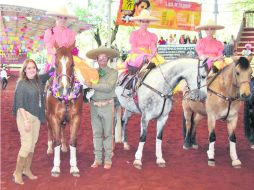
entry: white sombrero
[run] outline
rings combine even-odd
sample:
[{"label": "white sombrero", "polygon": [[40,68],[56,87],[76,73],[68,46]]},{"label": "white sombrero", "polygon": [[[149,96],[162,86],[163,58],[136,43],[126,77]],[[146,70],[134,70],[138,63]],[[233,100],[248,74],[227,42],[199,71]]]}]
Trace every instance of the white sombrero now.
[{"label": "white sombrero", "polygon": [[47,12],[46,14],[49,16],[57,17],[58,16],[68,17],[70,19],[77,19],[77,17],[73,15],[70,15],[68,12],[67,8],[64,6],[60,6],[56,8],[54,8],[54,9]]},{"label": "white sombrero", "polygon": [[146,10],[148,9],[143,9],[139,15],[134,17],[131,17],[130,20],[133,21],[144,21],[155,22],[161,20],[157,18],[150,15],[150,11]]},{"label": "white sombrero", "polygon": [[217,30],[224,29],[224,26],[220,25],[218,25],[212,20],[208,20],[205,24],[197,26],[195,29],[198,30],[206,30],[210,29],[213,30]]},{"label": "white sombrero", "polygon": [[91,50],[87,52],[86,56],[91,59],[97,59],[97,57],[101,54],[105,54],[110,58],[118,57],[119,56],[119,52],[113,49],[105,47],[106,46],[100,46],[99,48]]}]

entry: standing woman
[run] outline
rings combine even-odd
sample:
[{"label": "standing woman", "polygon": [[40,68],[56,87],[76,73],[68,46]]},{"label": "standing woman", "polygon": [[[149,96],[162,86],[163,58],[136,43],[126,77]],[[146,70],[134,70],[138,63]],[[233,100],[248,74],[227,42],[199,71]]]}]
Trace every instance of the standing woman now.
[{"label": "standing woman", "polygon": [[[37,142],[39,134],[40,126],[41,122],[45,120],[44,101],[43,92],[46,81],[50,78],[49,73],[46,73],[42,75],[38,75],[38,68],[34,60],[30,59],[26,59],[23,64],[20,75],[15,91],[13,107],[13,114],[15,115],[19,133],[20,133],[21,146],[18,155],[17,159],[16,168],[13,174],[14,180],[15,183],[23,185],[24,183],[21,175],[27,176],[30,180],[34,180],[38,178],[38,177],[32,174],[31,167],[35,146]],[[53,71],[52,68],[49,72]]]}]

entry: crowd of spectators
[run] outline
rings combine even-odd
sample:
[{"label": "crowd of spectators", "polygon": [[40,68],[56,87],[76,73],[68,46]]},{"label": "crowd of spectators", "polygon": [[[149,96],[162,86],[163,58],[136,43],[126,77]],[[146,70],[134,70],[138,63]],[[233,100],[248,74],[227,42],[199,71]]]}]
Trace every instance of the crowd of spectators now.
[{"label": "crowd of spectators", "polygon": [[158,45],[162,45],[177,44],[196,44],[197,40],[197,38],[195,35],[192,39],[189,35],[182,34],[178,39],[176,35],[177,34],[170,34],[168,39],[165,39],[162,37],[161,36],[159,42],[158,40]]}]

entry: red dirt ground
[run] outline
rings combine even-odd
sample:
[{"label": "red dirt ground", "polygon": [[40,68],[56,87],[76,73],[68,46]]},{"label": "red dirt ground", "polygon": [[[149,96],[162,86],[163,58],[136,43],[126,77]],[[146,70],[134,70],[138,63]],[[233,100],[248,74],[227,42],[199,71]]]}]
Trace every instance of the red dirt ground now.
[{"label": "red dirt ground", "polygon": [[158,168],[155,163],[155,121],[151,121],[149,125],[147,141],[144,148],[143,157],[143,169],[139,170],[135,169],[132,164],[139,139],[139,122],[140,116],[134,115],[129,122],[127,132],[131,149],[128,151],[124,151],[121,144],[116,144],[115,155],[113,158],[113,165],[111,171],[106,171],[102,167],[95,169],[90,168],[94,158],[93,153],[92,134],[90,120],[90,111],[88,103],[83,105],[83,113],[82,124],[78,134],[78,143],[77,156],[78,164],[81,174],[80,178],[72,177],[69,173],[69,153],[61,153],[61,176],[58,178],[51,177],[50,172],[53,165],[53,155],[46,155],[47,145],[47,126],[42,124],[39,140],[36,147],[33,164],[33,171],[40,179],[32,181],[25,178],[25,185],[21,186],[17,185],[12,182],[12,172],[14,171],[16,158],[20,144],[16,123],[11,111],[14,91],[15,87],[15,78],[11,78],[6,90],[1,92],[1,190],[8,190],[22,189],[29,190],[42,190],[51,189],[68,190],[72,189],[77,190],[85,190],[83,189],[96,190],[100,189],[105,190],[123,189],[126,190],[184,190],[188,189],[195,190],[221,189],[226,190],[253,190],[254,168],[254,151],[249,148],[249,145],[243,134],[243,114],[242,107],[239,116],[238,127],[236,132],[238,155],[242,163],[242,169],[235,169],[231,167],[231,161],[229,155],[228,140],[226,128],[226,124],[221,122],[217,123],[216,133],[217,137],[216,146],[216,167],[208,167],[206,152],[208,144],[208,136],[206,120],[203,120],[197,131],[197,139],[200,146],[199,150],[183,150],[182,147],[183,142],[181,124],[182,120],[181,95],[176,95],[174,98],[173,110],[170,114],[169,119],[164,130],[163,143],[163,148],[164,158],[167,163],[167,168]]}]

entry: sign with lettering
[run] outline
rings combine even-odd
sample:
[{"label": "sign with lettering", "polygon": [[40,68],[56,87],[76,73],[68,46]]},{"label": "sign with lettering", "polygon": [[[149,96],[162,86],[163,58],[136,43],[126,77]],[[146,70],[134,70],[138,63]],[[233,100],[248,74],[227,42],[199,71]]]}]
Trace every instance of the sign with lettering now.
[{"label": "sign with lettering", "polygon": [[186,1],[172,0],[120,0],[120,3],[118,12],[116,22],[119,25],[134,26],[138,24],[132,21],[131,22],[131,18],[139,15],[142,9],[150,9],[152,17],[157,17],[160,21],[149,24],[149,27],[154,28],[158,28],[184,30],[195,30],[195,26],[200,25],[201,15],[201,4],[193,2]]},{"label": "sign with lettering", "polygon": [[174,44],[170,45],[159,45],[158,48],[158,54],[159,54],[165,58],[167,60],[171,60],[176,59],[180,57],[191,57],[193,58],[197,56],[197,54],[195,50],[195,44]]},{"label": "sign with lettering", "polygon": [[17,55],[11,53],[9,54],[5,54],[2,56],[1,57],[1,64],[11,65],[15,65],[19,67],[21,67],[24,61],[27,57],[27,54],[26,53]]}]

